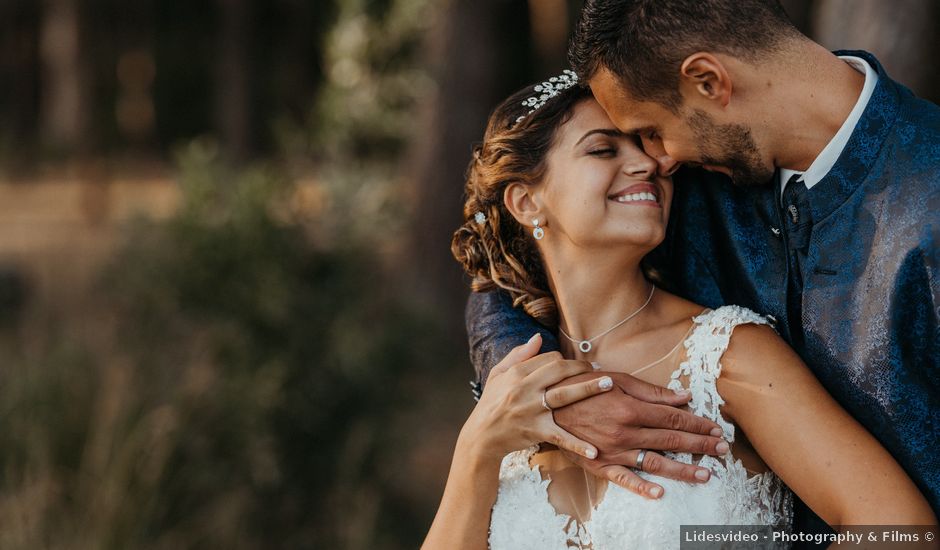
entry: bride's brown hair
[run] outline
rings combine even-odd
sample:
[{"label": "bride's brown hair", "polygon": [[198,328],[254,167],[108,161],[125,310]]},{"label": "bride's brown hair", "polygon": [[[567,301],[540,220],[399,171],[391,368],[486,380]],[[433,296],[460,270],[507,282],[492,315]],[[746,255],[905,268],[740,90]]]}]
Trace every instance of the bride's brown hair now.
[{"label": "bride's brown hair", "polygon": [[577,86],[564,90],[531,114],[527,114],[531,108],[522,104],[525,99],[539,95],[531,85],[504,100],[490,116],[482,143],[475,146],[467,172],[465,185],[464,222],[454,233],[451,249],[454,256],[472,279],[472,291],[481,292],[502,288],[512,296],[514,306],[522,306],[529,315],[548,327],[556,327],[558,319],[556,302],[549,290],[543,265],[532,236],[507,210],[503,197],[505,188],[512,183],[531,185],[540,183],[546,172],[546,158],[559,127],[570,119],[574,106],[591,95],[589,89]]}]

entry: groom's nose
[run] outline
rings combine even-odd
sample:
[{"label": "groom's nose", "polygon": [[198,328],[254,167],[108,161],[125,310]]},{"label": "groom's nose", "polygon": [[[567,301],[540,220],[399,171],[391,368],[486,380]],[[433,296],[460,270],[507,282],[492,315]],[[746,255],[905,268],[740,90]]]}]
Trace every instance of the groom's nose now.
[{"label": "groom's nose", "polygon": [[665,177],[669,177],[680,167],[680,163],[664,152],[654,157],[658,165],[658,171],[660,176]]},{"label": "groom's nose", "polygon": [[663,177],[670,177],[679,167],[681,164],[671,157],[667,151],[661,139],[645,139],[641,138],[643,148],[647,155],[656,161],[658,168],[658,174]]}]

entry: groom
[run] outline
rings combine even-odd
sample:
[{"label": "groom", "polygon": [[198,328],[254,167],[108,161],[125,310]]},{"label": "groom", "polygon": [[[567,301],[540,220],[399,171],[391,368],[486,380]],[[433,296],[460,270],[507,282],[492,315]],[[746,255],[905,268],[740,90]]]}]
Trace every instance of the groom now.
[{"label": "groom", "polygon": [[[649,258],[677,294],[709,307],[735,303],[776,318],[778,332],[792,345],[832,395],[894,455],[928,499],[935,512],[940,513],[940,145],[940,109],[891,79],[873,56],[863,51],[831,53],[796,31],[776,0],[586,0],[569,52],[569,61],[620,130],[637,135],[664,175],[675,174],[676,188],[667,240]],[[496,362],[540,327],[500,293],[472,294],[467,313],[472,357],[481,381]],[[637,447],[637,442],[612,439],[632,407],[642,406],[642,395],[618,395],[623,402],[613,407],[614,394],[592,398],[555,412],[556,423],[597,445],[603,458]],[[810,512],[797,508],[797,528],[809,528]],[[580,461],[586,469],[602,476],[600,462]],[[543,352],[558,348],[555,340],[546,337]],[[665,475],[678,478],[677,469],[660,468]]]}]

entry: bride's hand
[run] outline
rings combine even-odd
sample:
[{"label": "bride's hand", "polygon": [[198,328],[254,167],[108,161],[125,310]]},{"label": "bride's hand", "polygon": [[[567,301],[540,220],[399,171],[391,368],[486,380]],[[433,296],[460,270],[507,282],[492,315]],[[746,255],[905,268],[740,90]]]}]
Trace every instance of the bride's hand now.
[{"label": "bride's hand", "polygon": [[481,456],[498,460],[510,452],[523,449],[540,442],[546,442],[589,459],[597,457],[597,449],[592,445],[572,435],[557,425],[549,408],[555,409],[610,390],[614,384],[608,375],[566,386],[548,389],[568,377],[595,371],[589,362],[563,359],[558,352],[537,355],[542,343],[540,335],[536,334],[527,343],[515,348],[497,365],[492,369],[480,400],[461,431],[460,441]]}]

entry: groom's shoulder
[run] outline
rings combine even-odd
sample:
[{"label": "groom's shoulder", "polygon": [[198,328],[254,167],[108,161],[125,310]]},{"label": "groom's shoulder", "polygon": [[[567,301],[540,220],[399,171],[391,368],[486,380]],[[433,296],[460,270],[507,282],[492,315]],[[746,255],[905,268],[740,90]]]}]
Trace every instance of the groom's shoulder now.
[{"label": "groom's shoulder", "polygon": [[912,94],[900,102],[902,107],[899,111],[898,124],[903,128],[909,128],[916,132],[915,142],[924,146],[931,145],[935,147],[940,146],[940,106]]},{"label": "groom's shoulder", "polygon": [[917,96],[910,90],[898,82],[892,82],[898,94],[898,108],[894,134],[909,145],[919,149],[926,148],[936,151],[940,146],[940,107],[932,102]]},{"label": "groom's shoulder", "polygon": [[913,186],[934,196],[940,189],[940,165],[936,159],[940,158],[940,107],[929,101],[918,97],[902,84],[889,80],[889,84],[896,91],[897,103],[896,114],[881,148],[879,156],[888,168],[887,173],[892,175],[894,180],[903,180],[908,191]]},{"label": "groom's shoulder", "polygon": [[909,191],[912,187],[937,199],[940,192],[940,165],[937,161],[940,157],[940,108],[925,100],[914,98],[907,108],[902,110],[883,155],[891,166],[896,178],[904,180]]},{"label": "groom's shoulder", "polygon": [[878,75],[878,81],[871,99],[871,104],[865,113],[871,112],[874,118],[895,125],[896,129],[916,128],[936,139],[940,134],[940,106],[918,96],[904,84],[892,78],[873,54],[859,50],[841,50],[834,52],[838,55],[860,57],[873,67]]}]

